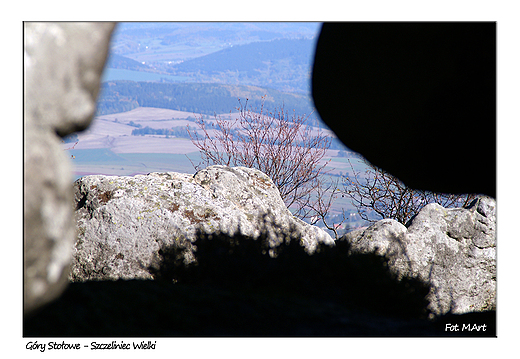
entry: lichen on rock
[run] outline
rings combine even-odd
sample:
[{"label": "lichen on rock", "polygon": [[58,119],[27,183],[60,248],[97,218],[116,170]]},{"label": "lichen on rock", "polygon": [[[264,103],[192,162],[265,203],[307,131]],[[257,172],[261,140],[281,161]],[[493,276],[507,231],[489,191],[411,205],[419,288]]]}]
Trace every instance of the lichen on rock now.
[{"label": "lichen on rock", "polygon": [[80,178],[74,183],[77,226],[82,229],[78,235],[70,279],[74,281],[118,279],[153,278],[148,268],[158,265],[160,249],[172,245],[187,248],[185,262],[194,260],[192,243],[196,241],[198,230],[208,234],[214,233],[237,234],[256,239],[266,230],[272,247],[280,245],[285,230],[297,233],[307,251],[312,252],[318,243],[333,244],[333,239],[321,229],[296,219],[286,207],[271,179],[258,170],[242,167],[211,166],[192,175],[172,172],[122,177],[97,175]]}]

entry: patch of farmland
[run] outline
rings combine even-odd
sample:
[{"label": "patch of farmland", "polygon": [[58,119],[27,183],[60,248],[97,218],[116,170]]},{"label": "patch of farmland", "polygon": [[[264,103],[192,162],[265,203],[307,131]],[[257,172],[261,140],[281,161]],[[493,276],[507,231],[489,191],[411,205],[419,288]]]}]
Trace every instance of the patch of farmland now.
[{"label": "patch of farmland", "polygon": [[103,115],[99,117],[111,121],[117,120],[122,123],[127,123],[131,121],[138,123],[142,121],[150,121],[170,119],[174,118],[179,119],[185,119],[189,117],[194,117],[194,113],[181,111],[167,109],[146,107],[139,107],[130,111],[107,115]]},{"label": "patch of farmland", "polygon": [[120,137],[115,140],[111,149],[115,153],[158,153],[181,154],[185,154],[197,151],[198,150],[189,139],[179,138],[166,138],[163,136],[130,136],[126,137]]}]

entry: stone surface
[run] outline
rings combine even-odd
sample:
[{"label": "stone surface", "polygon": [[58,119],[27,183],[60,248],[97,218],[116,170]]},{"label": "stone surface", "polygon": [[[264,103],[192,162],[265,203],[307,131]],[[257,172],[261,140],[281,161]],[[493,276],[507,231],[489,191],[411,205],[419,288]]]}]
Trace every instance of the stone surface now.
[{"label": "stone surface", "polygon": [[90,123],[95,110],[95,102],[114,24],[110,23],[26,23],[24,30],[25,99],[24,218],[24,314],[28,314],[60,295],[67,283],[73,242],[75,237],[75,225],[71,203],[73,199],[71,166],[60,144],[60,137],[87,127]]},{"label": "stone surface", "polygon": [[[276,187],[270,178],[258,170],[242,167],[211,166],[192,175],[172,172],[124,177],[94,175],[78,179],[74,185],[78,234],[71,273],[71,281],[153,278],[148,268],[159,265],[159,251],[163,248],[174,245],[190,248],[199,229],[207,233],[221,232],[231,235],[237,233],[254,238],[259,237],[261,228],[267,229],[271,246],[279,245],[281,230],[300,234],[307,251],[313,251],[317,242],[333,244],[332,238],[320,228],[309,225],[293,216],[285,206]],[[194,259],[189,250],[185,258],[186,263]]]},{"label": "stone surface", "polygon": [[384,219],[365,229],[349,233],[343,238],[352,244],[354,251],[364,253],[373,252],[389,257],[389,268],[400,277],[407,276],[416,277],[430,284],[432,288],[428,296],[430,310],[435,314],[453,313],[457,314],[496,309],[496,226],[495,201],[488,197],[480,196],[466,208],[446,209],[437,204],[428,204],[410,222],[407,227],[391,219]]}]

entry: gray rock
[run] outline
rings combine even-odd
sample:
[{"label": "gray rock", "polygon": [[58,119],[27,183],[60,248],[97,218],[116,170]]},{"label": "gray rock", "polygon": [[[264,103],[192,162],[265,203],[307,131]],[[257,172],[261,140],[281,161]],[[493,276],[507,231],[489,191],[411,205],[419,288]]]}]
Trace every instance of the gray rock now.
[{"label": "gray rock", "polygon": [[75,184],[75,196],[78,233],[70,279],[74,281],[121,279],[152,278],[149,268],[159,265],[159,251],[166,246],[176,246],[188,249],[184,262],[193,261],[192,244],[196,239],[197,229],[209,234],[220,232],[232,235],[237,233],[254,238],[258,237],[265,228],[272,247],[279,245],[283,231],[300,234],[304,245],[310,253],[314,250],[318,242],[333,244],[333,239],[320,228],[309,225],[293,216],[283,202],[276,187],[270,178],[258,170],[242,167],[211,166],[192,175],[171,172],[123,177],[95,175],[78,179]]},{"label": "gray rock", "polygon": [[60,137],[87,127],[90,123],[95,110],[96,97],[99,89],[100,79],[108,50],[109,41],[114,25],[110,23],[25,23],[25,39],[24,54],[25,76],[25,139],[24,178],[24,314],[28,314],[60,295],[68,281],[71,252],[75,237],[74,213],[71,204],[73,199],[71,166],[60,144]]},{"label": "gray rock", "polygon": [[437,204],[428,204],[410,222],[406,227],[394,220],[386,219],[377,222],[367,229],[349,233],[343,238],[351,243],[353,251],[365,253],[372,252],[386,256],[389,260],[389,268],[400,277],[409,276],[419,278],[432,286],[428,298],[430,303],[429,308],[435,315],[444,314],[449,312],[457,314],[496,309],[496,229],[495,200],[483,196],[478,198],[467,208],[446,209]]}]

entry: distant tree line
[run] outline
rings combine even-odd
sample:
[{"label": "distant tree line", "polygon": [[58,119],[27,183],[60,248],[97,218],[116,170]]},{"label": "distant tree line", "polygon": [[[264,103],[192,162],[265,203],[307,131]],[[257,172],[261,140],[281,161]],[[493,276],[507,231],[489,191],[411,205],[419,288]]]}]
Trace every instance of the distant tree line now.
[{"label": "distant tree line", "polygon": [[247,100],[253,109],[262,107],[262,97],[265,97],[264,103],[273,109],[281,104],[292,115],[306,117],[305,123],[312,126],[318,126],[318,119],[314,116],[309,116],[315,111],[310,97],[306,95],[286,93],[270,89],[247,86],[211,84],[207,83],[166,83],[123,81],[112,81],[102,83],[97,106],[97,116],[129,111],[137,107],[149,107],[169,109],[207,115],[221,114],[236,112],[239,105],[238,99]]},{"label": "distant tree line", "polygon": [[[127,124],[137,128],[131,131],[131,135],[135,136],[154,135],[159,135],[169,137],[187,138],[190,139],[190,135],[186,126],[178,126],[170,128],[163,128],[155,129],[148,126],[142,128],[142,126],[131,121]],[[238,129],[222,128],[221,126],[209,124],[209,128],[221,131],[225,130],[232,141],[239,142],[241,141],[249,143],[253,140],[244,136]],[[295,140],[292,144],[293,146],[302,147],[307,146],[306,142]],[[340,140],[334,141],[331,140],[331,149],[336,148],[341,148],[342,143],[336,143]],[[284,145],[282,139],[273,139],[273,145]]]},{"label": "distant tree line", "polygon": [[137,128],[132,131],[131,135],[135,136],[154,135],[163,135],[169,137],[190,138],[189,134],[185,126],[181,126],[173,127],[169,129],[165,128],[159,129],[149,128],[151,127],[147,126],[143,128]]},{"label": "distant tree line", "polygon": [[132,121],[131,121],[127,124],[130,126],[140,128],[143,126],[141,124],[137,124]]},{"label": "distant tree line", "polygon": [[231,71],[235,69],[242,72],[254,72],[267,67],[274,62],[283,60],[293,66],[300,65],[311,66],[311,54],[313,53],[314,41],[305,39],[278,39],[273,41],[255,42],[249,44],[233,46],[205,56],[199,57],[177,64],[171,65],[172,72],[187,73],[200,71],[207,72],[222,72]]},{"label": "distant tree line", "polygon": [[231,83],[238,83],[246,85],[274,88],[282,91],[304,93],[309,92],[309,82],[313,59],[314,41],[306,39],[278,39],[271,41],[263,41],[229,47],[216,52],[179,63],[166,66],[165,71],[176,76],[188,76],[198,82]]},{"label": "distant tree line", "polygon": [[119,93],[116,89],[113,89],[111,83],[102,83],[97,101],[97,116],[110,114],[130,111],[140,106],[139,102],[134,96],[130,96]]}]

